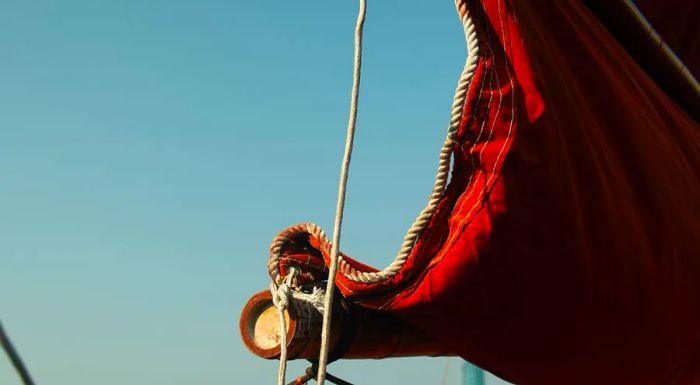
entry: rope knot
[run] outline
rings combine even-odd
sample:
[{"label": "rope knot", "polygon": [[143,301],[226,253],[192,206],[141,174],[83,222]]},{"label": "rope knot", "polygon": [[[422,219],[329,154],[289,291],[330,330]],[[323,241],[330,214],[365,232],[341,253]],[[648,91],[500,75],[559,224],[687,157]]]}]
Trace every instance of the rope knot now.
[{"label": "rope knot", "polygon": [[283,310],[288,308],[290,295],[289,287],[285,282],[279,286],[276,286],[273,282],[270,286],[270,290],[272,295],[272,300],[275,307],[279,310]]},{"label": "rope knot", "polygon": [[291,292],[291,298],[295,300],[309,303],[315,310],[322,314],[324,313],[324,308],[325,290],[319,287],[314,287],[311,293],[306,293],[295,291]]},{"label": "rope knot", "polygon": [[270,290],[274,306],[277,308],[280,325],[280,363],[278,375],[278,385],[284,385],[285,383],[286,368],[287,362],[287,326],[284,312],[287,307],[288,309],[290,298],[290,287],[293,283],[294,278],[297,276],[298,272],[297,268],[292,267],[284,279],[282,284],[277,286],[275,282],[270,282]]}]

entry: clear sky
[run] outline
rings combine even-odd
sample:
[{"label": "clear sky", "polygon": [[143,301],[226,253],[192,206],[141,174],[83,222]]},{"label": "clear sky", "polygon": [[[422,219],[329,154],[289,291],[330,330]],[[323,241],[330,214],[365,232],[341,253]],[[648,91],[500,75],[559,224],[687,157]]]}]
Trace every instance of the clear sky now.
[{"label": "clear sky", "polygon": [[[249,295],[267,286],[266,261],[270,239],[285,226],[303,221],[315,221],[331,232],[349,99],[356,1],[126,0],[115,1],[61,0],[28,1],[6,0],[0,18],[0,317],[40,385],[112,385],[273,384],[277,363],[260,359],[245,351],[237,332],[238,313]],[[462,32],[451,1],[385,0],[369,2],[364,70],[356,146],[350,177],[342,248],[353,256],[381,268],[391,261],[406,230],[428,197],[448,119],[453,90],[466,55]],[[446,359],[418,358],[397,360],[337,362],[329,370],[357,384],[437,384],[442,377]],[[19,383],[4,357],[0,361],[0,384]],[[451,359],[448,384],[459,384],[459,359]],[[293,363],[289,376],[301,373],[303,363]]]}]

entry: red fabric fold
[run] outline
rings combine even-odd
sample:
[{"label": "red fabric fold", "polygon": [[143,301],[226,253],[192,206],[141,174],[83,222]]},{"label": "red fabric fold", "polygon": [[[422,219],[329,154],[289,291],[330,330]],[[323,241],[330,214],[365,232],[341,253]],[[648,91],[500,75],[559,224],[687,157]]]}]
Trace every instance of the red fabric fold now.
[{"label": "red fabric fold", "polygon": [[[700,128],[675,102],[665,95],[580,1],[469,1],[469,12],[476,24],[480,48],[478,65],[467,94],[450,183],[428,227],[422,232],[407,262],[396,275],[379,283],[359,283],[342,273],[335,279],[342,293],[363,306],[391,311],[438,337],[466,359],[516,384],[700,384]],[[308,267],[312,272],[305,279],[323,279],[330,249],[327,241],[300,230],[300,243],[282,248],[281,271],[291,264]],[[348,263],[363,271],[377,271],[345,256]]]}]

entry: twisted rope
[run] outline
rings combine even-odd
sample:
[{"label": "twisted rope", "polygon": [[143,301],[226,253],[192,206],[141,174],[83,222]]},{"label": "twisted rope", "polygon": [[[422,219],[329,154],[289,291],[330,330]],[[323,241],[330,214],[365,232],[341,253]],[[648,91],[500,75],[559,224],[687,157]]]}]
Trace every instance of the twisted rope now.
[{"label": "twisted rope", "polygon": [[333,237],[333,242],[329,241],[322,229],[314,224],[303,224],[292,227],[274,239],[271,246],[271,254],[268,266],[273,282],[271,286],[279,313],[281,326],[283,332],[278,383],[282,385],[285,379],[286,365],[286,323],[284,317],[284,307],[288,306],[289,292],[281,288],[288,286],[280,273],[278,264],[284,245],[297,234],[306,232],[320,241],[320,249],[329,256],[328,277],[323,305],[323,323],[317,375],[317,384],[324,385],[327,375],[326,369],[328,360],[331,318],[336,276],[339,266],[342,274],[352,281],[366,283],[378,282],[396,275],[406,262],[420,234],[430,221],[446,189],[455,138],[461,122],[468,91],[478,63],[479,47],[475,26],[469,14],[465,0],[454,0],[457,10],[464,27],[468,53],[467,59],[456,88],[447,135],[441,148],[435,182],[427,204],[408,231],[394,261],[382,271],[376,272],[359,271],[347,263],[339,253],[339,248],[349,167],[351,159],[355,132],[361,71],[363,29],[366,11],[366,0],[360,0],[355,33],[355,48],[353,82],[350,110],[345,149],[341,169]]},{"label": "twisted rope", "polygon": [[[383,281],[396,275],[405,264],[419,236],[431,219],[446,189],[455,137],[460,125],[468,91],[478,63],[479,47],[475,25],[469,14],[466,0],[455,0],[455,5],[463,25],[467,47],[467,59],[457,84],[451,111],[451,117],[446,137],[440,152],[435,182],[427,204],[407,232],[397,255],[390,265],[378,272],[361,271],[349,265],[337,252],[339,240],[335,238],[339,228],[337,222],[334,234],[334,241],[330,242],[323,231],[316,224],[304,224],[296,226],[273,240],[268,267],[271,275],[276,282],[282,282],[277,263],[281,256],[281,250],[288,240],[296,233],[307,232],[319,240],[323,251],[330,251],[329,282],[334,282],[337,267],[348,280],[361,283],[373,283]],[[352,136],[354,132],[354,121],[357,107],[355,98],[353,100],[348,135],[348,146],[352,149]],[[341,185],[345,184],[347,177],[347,168],[350,158],[346,148],[347,164],[345,160],[341,172]],[[356,81],[359,89],[359,69],[361,52],[357,53],[357,48],[361,48],[361,40],[356,46]],[[342,222],[342,209],[340,198],[344,199],[344,188],[341,196],[339,192],[339,200],[340,218]],[[358,18],[359,35],[360,41],[362,36],[360,18]],[[353,99],[357,90],[353,87]]]},{"label": "twisted rope", "polygon": [[282,284],[278,285],[273,282],[270,285],[270,289],[273,303],[277,310],[280,324],[280,360],[278,372],[278,385],[285,385],[286,370],[288,357],[287,346],[287,327],[285,314],[285,310],[289,308],[290,300],[290,289],[291,281],[296,274],[296,270],[292,268]]}]

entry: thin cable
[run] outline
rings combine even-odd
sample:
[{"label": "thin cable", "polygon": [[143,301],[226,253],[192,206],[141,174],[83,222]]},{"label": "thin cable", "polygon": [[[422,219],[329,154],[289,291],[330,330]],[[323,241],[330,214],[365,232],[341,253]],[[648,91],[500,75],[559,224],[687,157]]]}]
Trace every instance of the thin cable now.
[{"label": "thin cable", "polygon": [[333,238],[330,259],[328,278],[324,302],[323,321],[318,369],[317,385],[324,385],[326,377],[326,370],[329,351],[329,342],[333,299],[335,287],[335,279],[337,270],[340,239],[349,167],[352,153],[356,123],[361,70],[363,29],[366,11],[366,0],[360,0],[355,32],[354,68],[350,110],[344,155],[341,168]]},{"label": "thin cable", "polygon": [[0,322],[0,344],[3,348],[18,374],[22,381],[26,385],[35,385],[26,367],[20,357],[18,353],[15,349],[9,337],[5,332]]}]

